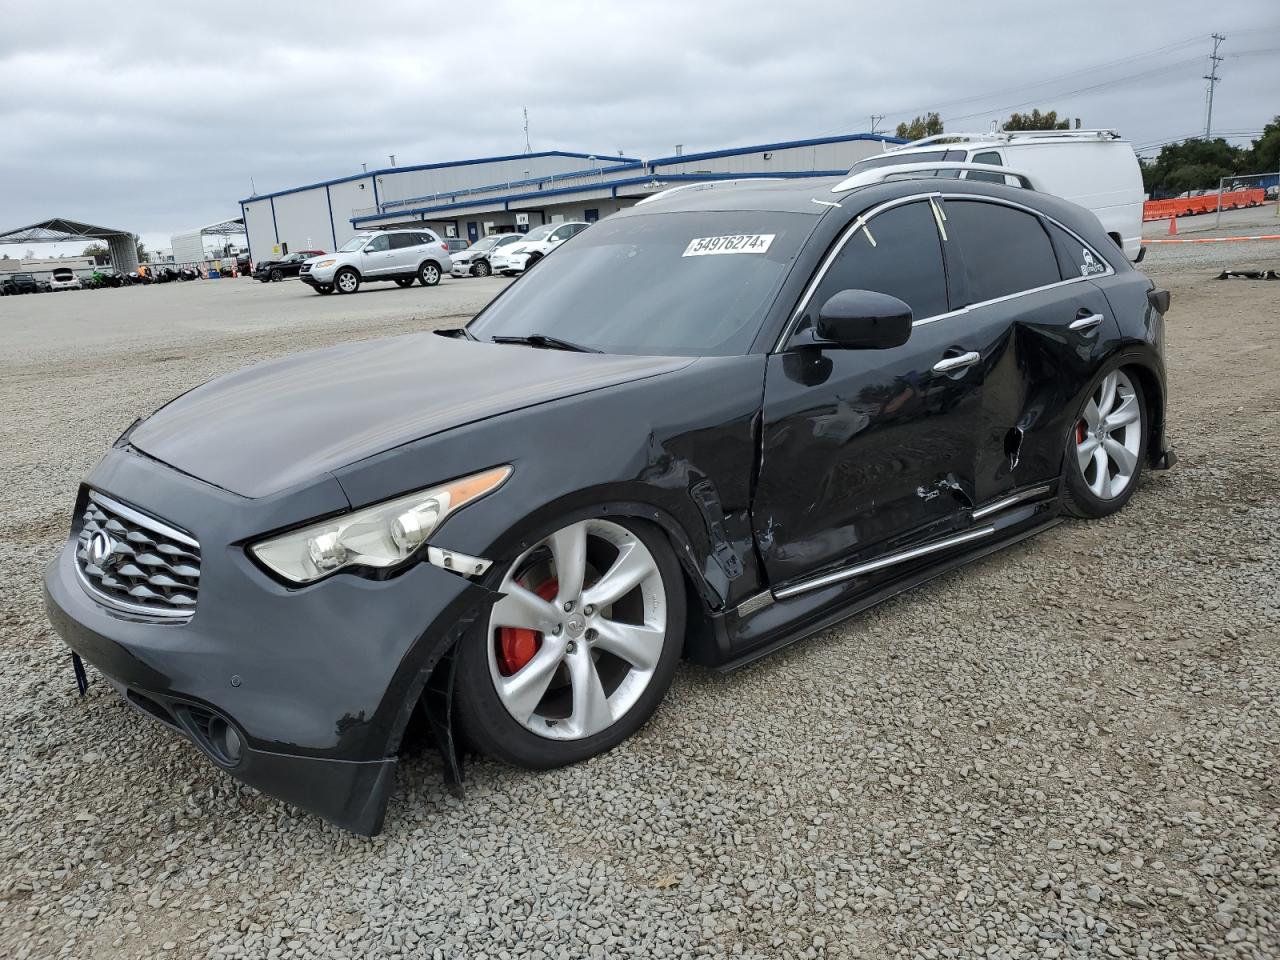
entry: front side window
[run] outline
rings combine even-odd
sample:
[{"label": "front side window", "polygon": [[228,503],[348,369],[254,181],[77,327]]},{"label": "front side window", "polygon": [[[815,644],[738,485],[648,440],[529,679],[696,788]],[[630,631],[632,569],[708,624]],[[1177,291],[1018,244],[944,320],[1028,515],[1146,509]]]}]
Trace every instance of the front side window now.
[{"label": "front side window", "polygon": [[1019,209],[992,202],[948,199],[945,204],[947,230],[951,241],[959,245],[964,261],[968,292],[967,303],[981,302],[1058,282],[1061,278],[1054,249],[1039,217]]},{"label": "front side window", "polygon": [[386,251],[390,249],[390,236],[383,234],[373,238],[366,247],[365,251],[371,253]]},{"label": "front side window", "polygon": [[357,234],[339,248],[339,252],[353,252],[361,249],[368,240],[371,234]]},{"label": "front side window", "polygon": [[808,305],[808,322],[815,320],[823,304],[833,295],[847,289],[866,289],[897,297],[911,307],[913,319],[922,319],[948,312],[948,296],[942,249],[930,201],[914,201],[885,211],[874,217],[847,241],[824,276]]},{"label": "front side window", "polygon": [[795,259],[817,221],[812,215],[763,211],[728,211],[634,215],[602,221],[516,282],[486,308],[466,329],[478,339],[543,334],[609,353],[644,355],[741,355],[749,350]]}]

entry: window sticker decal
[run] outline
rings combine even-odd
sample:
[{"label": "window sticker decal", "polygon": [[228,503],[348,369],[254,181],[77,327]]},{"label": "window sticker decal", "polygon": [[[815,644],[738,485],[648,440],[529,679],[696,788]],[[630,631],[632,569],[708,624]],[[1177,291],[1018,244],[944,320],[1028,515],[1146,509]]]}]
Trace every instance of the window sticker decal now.
[{"label": "window sticker decal", "polygon": [[1107,269],[1106,264],[1095,258],[1091,250],[1087,248],[1083,248],[1083,262],[1080,266],[1081,276],[1087,276],[1104,273]]},{"label": "window sticker decal", "polygon": [[754,235],[732,235],[696,238],[691,240],[681,257],[743,253],[762,254],[767,252],[776,235],[772,234],[756,234]]}]

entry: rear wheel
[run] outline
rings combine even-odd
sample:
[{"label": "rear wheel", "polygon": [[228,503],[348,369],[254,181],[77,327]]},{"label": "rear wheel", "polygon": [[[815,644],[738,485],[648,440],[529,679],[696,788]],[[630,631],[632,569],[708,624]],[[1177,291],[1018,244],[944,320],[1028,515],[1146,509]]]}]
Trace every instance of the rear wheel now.
[{"label": "rear wheel", "polygon": [[344,294],[349,294],[357,292],[361,282],[358,273],[354,270],[350,268],[344,268],[339,270],[334,279],[334,285],[338,292]]},{"label": "rear wheel", "polygon": [[439,283],[441,278],[441,272],[439,266],[431,260],[421,265],[418,272],[418,279],[423,286],[433,286]]},{"label": "rear wheel", "polygon": [[331,285],[322,285],[316,287],[317,293],[324,295],[328,295],[333,293],[334,287]]},{"label": "rear wheel", "polygon": [[395,281],[396,285],[402,288],[406,288],[412,285],[414,281],[413,278],[396,278]]},{"label": "rear wheel", "polygon": [[498,600],[488,618],[461,640],[457,694],[461,726],[471,743],[489,756],[528,768],[545,769],[578,762],[609,749],[633,733],[653,714],[669,686],[682,649],[685,618],[685,592],[680,568],[659,530],[644,524],[592,518],[561,526],[506,561]]},{"label": "rear wheel", "polygon": [[1146,437],[1147,412],[1143,393],[1124,369],[1116,368],[1104,373],[1097,379],[1075,421],[1066,445],[1062,499],[1067,511],[1079,517],[1094,518],[1110,515],[1122,508],[1136,489],[1142,471]]}]

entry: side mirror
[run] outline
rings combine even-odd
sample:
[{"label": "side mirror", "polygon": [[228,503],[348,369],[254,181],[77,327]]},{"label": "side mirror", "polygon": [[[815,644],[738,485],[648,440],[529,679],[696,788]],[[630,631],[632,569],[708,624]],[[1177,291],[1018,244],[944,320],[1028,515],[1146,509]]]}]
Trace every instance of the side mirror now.
[{"label": "side mirror", "polygon": [[847,289],[834,294],[821,308],[815,330],[818,341],[832,346],[851,349],[886,349],[902,345],[909,339],[912,328],[912,310],[906,303],[889,295],[863,289]]}]

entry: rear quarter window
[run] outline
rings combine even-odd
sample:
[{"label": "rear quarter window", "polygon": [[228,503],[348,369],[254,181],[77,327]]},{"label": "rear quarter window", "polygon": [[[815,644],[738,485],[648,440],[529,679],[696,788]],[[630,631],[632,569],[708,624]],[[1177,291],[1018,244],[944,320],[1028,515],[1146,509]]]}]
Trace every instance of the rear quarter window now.
[{"label": "rear quarter window", "polygon": [[1047,228],[1050,235],[1063,279],[1104,274],[1109,270],[1109,264],[1094,248],[1073,236],[1065,230],[1052,223],[1048,223]]},{"label": "rear quarter window", "polygon": [[1062,278],[1057,255],[1040,217],[1019,209],[992,202],[963,200],[946,200],[945,205],[947,231],[951,240],[959,245],[964,264],[968,303],[982,302],[1059,282]]}]

